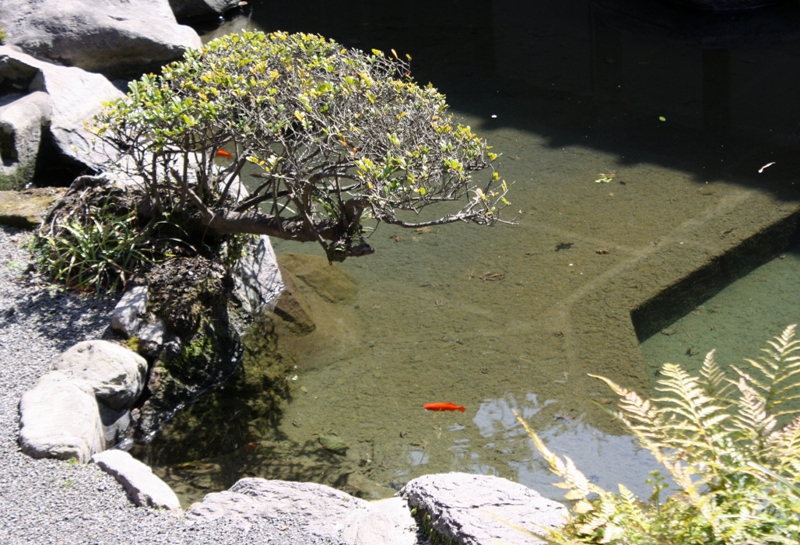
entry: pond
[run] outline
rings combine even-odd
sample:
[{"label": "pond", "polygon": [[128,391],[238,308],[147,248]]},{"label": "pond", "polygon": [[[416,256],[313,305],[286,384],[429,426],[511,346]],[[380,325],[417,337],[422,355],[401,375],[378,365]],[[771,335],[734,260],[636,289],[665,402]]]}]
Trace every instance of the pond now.
[{"label": "pond", "polygon": [[[369,498],[385,497],[419,474],[452,471],[495,474],[529,485],[547,497],[563,499],[551,475],[511,412],[517,409],[557,453],[570,455],[592,480],[610,489],[620,481],[639,494],[650,494],[643,482],[656,463],[602,411],[614,403],[608,389],[586,373],[602,374],[648,395],[651,381],[637,338],[630,312],[695,271],[785,218],[794,227],[800,194],[796,187],[800,81],[790,76],[800,68],[800,10],[795,2],[757,11],[712,17],[657,2],[468,0],[412,1],[389,5],[359,1],[252,1],[252,16],[225,23],[225,31],[245,26],[319,33],[352,47],[409,52],[416,80],[431,83],[446,94],[456,116],[503,154],[500,171],[513,185],[510,195],[517,224],[483,228],[458,224],[417,232],[380,225],[370,241],[377,253],[335,266],[359,286],[353,297],[333,304],[303,284],[318,328],[308,336],[284,339],[297,364],[290,377],[291,396],[274,420],[236,421],[236,403],[206,400],[185,411],[186,422],[206,404],[225,412],[226,424],[155,439],[148,460],[188,503],[246,476],[320,481]],[[795,232],[787,228],[761,243],[757,266],[786,248]],[[315,246],[273,240],[276,252],[322,256]],[[452,402],[466,407],[466,412],[431,413],[422,408],[430,402]],[[718,339],[692,341],[704,354]],[[321,443],[333,438],[349,448],[325,449]],[[189,455],[176,444],[176,437],[194,443]],[[737,358],[751,355],[775,329],[770,332]],[[685,311],[702,304],[703,294],[694,294]],[[718,333],[735,338],[738,331],[721,327]],[[664,350],[647,359],[671,356]]]}]

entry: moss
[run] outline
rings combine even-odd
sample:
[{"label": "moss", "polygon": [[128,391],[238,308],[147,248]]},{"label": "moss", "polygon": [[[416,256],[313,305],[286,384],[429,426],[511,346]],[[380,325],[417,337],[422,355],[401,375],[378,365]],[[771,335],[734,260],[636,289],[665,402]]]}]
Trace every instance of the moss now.
[{"label": "moss", "polygon": [[0,28],[0,45],[4,45],[4,41],[7,35],[4,31],[1,25]]},{"label": "moss", "polygon": [[133,351],[140,354],[141,346],[141,339],[137,336],[133,336],[128,338],[125,342],[126,346]]},{"label": "moss", "polygon": [[17,167],[9,174],[0,174],[0,190],[23,190],[33,179],[35,168],[35,161],[30,161],[27,163]]},{"label": "moss", "polygon": [[430,545],[460,545],[457,541],[451,540],[440,533],[433,527],[431,515],[425,509],[415,508],[410,512],[416,521],[421,532],[427,540]]},{"label": "moss", "polygon": [[[183,346],[180,353],[174,357],[164,360],[164,366],[171,375],[180,377],[184,380],[198,375],[202,375],[201,371],[207,367],[214,360],[215,354],[215,343],[211,336],[198,332]],[[207,377],[200,376],[201,380]]]}]

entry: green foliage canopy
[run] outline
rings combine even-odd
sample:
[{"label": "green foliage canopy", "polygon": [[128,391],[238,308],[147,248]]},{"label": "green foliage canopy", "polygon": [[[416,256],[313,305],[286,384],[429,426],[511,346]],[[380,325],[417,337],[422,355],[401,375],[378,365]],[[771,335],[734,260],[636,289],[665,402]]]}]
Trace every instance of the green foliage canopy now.
[{"label": "green foliage canopy", "polygon": [[[421,87],[410,78],[408,62],[375,50],[369,55],[315,35],[301,34],[246,32],[217,38],[199,51],[188,51],[183,60],[166,66],[160,75],[147,75],[130,84],[129,95],[108,105],[94,121],[94,133],[117,148],[143,179],[155,213],[186,210],[198,216],[206,228],[219,234],[242,233],[265,234],[286,239],[320,242],[332,262],[373,252],[363,238],[365,218],[412,228],[461,221],[489,225],[499,221],[499,211],[506,206],[507,185],[491,165],[498,157],[467,127],[453,122],[443,95],[431,86]],[[238,180],[249,171],[255,178],[246,194],[239,189]],[[452,203],[446,212],[435,215],[422,212],[432,204]],[[490,174],[479,185],[473,178],[474,173],[487,169]]]}]

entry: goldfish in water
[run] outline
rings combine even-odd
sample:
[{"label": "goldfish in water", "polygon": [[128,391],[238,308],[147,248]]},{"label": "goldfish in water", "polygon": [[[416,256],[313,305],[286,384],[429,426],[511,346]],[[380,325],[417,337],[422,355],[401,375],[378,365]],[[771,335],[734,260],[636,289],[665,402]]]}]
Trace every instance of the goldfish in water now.
[{"label": "goldfish in water", "polygon": [[219,157],[228,160],[232,159],[232,154],[229,152],[222,149],[220,149],[216,151],[216,157]]},{"label": "goldfish in water", "polygon": [[454,404],[449,402],[443,403],[430,403],[423,406],[425,410],[436,411],[456,411],[465,412],[465,407]]}]

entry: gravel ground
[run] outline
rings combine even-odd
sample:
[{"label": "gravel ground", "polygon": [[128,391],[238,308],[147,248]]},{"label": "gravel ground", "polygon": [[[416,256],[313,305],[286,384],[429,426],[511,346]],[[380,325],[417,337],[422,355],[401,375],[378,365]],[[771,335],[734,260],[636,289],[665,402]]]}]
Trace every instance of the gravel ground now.
[{"label": "gravel ground", "polygon": [[340,545],[340,542],[305,533],[303,520],[290,518],[254,520],[245,528],[227,521],[190,525],[182,517],[163,511],[136,507],[120,484],[93,464],[79,464],[55,460],[34,460],[20,452],[17,442],[19,426],[18,404],[22,394],[47,372],[57,356],[76,342],[87,339],[101,338],[110,322],[110,314],[116,301],[66,293],[39,281],[27,272],[30,256],[26,249],[30,233],[0,226],[0,544],[205,544]]}]

